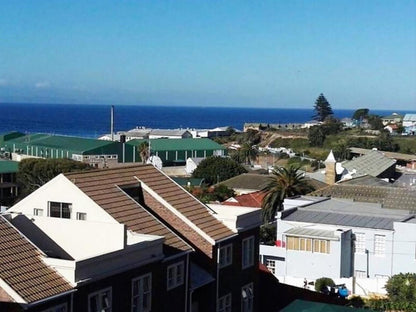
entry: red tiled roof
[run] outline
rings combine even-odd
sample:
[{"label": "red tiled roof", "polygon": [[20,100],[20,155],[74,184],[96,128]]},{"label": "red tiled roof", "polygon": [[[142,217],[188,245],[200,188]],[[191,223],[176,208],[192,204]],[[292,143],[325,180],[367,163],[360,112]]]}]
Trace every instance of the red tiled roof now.
[{"label": "red tiled roof", "polygon": [[[142,182],[161,198],[156,199],[152,196],[146,195],[145,204],[149,201],[149,207],[156,210],[164,205],[160,199],[168,203],[181,217],[176,216],[172,211],[166,208],[160,216],[166,225],[183,235],[186,239],[190,239],[184,229],[188,226],[183,219],[187,219],[207,235],[214,240],[225,238],[234,234],[231,230],[213,216],[211,211],[203,204],[152,165],[136,165],[125,167],[91,171],[79,173],[68,173],[64,175],[69,179],[106,211],[119,222],[125,224],[130,229],[139,233],[161,235],[166,236],[166,244],[174,244],[179,248],[190,248],[183,241],[167,229],[163,230],[160,225],[147,210],[129,197],[125,195],[119,187],[126,185]],[[167,222],[168,216],[175,217],[175,225],[171,225]],[[207,250],[206,246],[203,246],[202,250]],[[198,245],[193,241],[193,245]]]},{"label": "red tiled roof", "polygon": [[236,201],[225,201],[221,204],[227,205],[234,206],[253,207],[256,208],[260,208],[262,205],[262,201],[266,193],[259,191],[251,193],[239,195],[232,198]]},{"label": "red tiled roof", "polygon": [[8,285],[24,300],[29,303],[33,302],[63,293],[74,289],[65,279],[54,270],[44,263],[41,258],[41,253],[2,216],[0,216],[0,277]]}]

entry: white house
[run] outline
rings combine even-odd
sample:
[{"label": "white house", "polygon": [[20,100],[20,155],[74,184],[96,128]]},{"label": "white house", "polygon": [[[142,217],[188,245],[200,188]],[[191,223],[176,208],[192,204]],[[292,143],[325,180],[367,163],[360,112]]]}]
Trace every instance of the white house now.
[{"label": "white house", "polygon": [[415,259],[416,233],[416,217],[407,211],[382,208],[380,204],[354,201],[349,199],[331,198],[319,198],[301,206],[289,208],[278,214],[277,219],[277,238],[275,246],[260,245],[260,259],[283,282],[302,287],[304,280],[313,281],[321,277],[330,277],[337,283],[345,283],[347,287],[355,293],[365,295],[372,293],[385,293],[384,286],[388,277],[401,272],[416,272]]}]

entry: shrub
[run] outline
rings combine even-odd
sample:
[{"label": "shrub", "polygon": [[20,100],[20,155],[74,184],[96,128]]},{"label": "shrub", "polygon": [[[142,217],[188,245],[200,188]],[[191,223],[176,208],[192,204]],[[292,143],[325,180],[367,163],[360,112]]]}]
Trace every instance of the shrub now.
[{"label": "shrub", "polygon": [[317,279],[315,282],[315,290],[320,292],[326,288],[328,286],[333,287],[331,286],[335,286],[335,285],[334,281],[330,278],[326,277],[324,277]]}]

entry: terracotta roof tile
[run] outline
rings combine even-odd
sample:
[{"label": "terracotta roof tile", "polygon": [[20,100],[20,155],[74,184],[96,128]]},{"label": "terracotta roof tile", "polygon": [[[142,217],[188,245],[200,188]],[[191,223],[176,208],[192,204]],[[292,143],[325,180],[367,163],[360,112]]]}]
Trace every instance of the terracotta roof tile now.
[{"label": "terracotta roof tile", "polygon": [[0,216],[0,278],[2,279],[27,302],[32,302],[72,290],[72,286],[60,275],[42,261],[40,252],[23,236],[2,216]]},{"label": "terracotta roof tile", "polygon": [[[227,227],[213,216],[214,212],[196,199],[172,180],[154,167],[150,165],[137,165],[125,167],[92,171],[80,173],[69,173],[65,175],[69,179],[117,220],[125,224],[131,229],[135,231],[141,231],[146,229],[142,221],[143,215],[146,211],[146,207],[142,207],[125,195],[118,187],[124,185],[133,185],[142,182],[161,198],[156,199],[152,196],[145,198],[149,200],[152,198],[162,206],[160,199],[166,202],[185,218],[191,221],[195,226],[204,231],[207,236],[211,237],[214,241],[228,237],[235,234]],[[176,224],[172,229],[185,228],[186,222],[179,217]],[[198,244],[191,242],[195,245],[201,245],[199,248],[211,253],[212,246],[208,247],[203,244],[198,240]],[[164,222],[169,217],[176,214],[170,211],[166,211],[163,215]],[[179,233],[189,241],[192,241],[185,234],[189,231],[182,231]],[[118,205],[122,205],[124,209],[120,209]],[[139,216],[134,218],[135,212]],[[148,205],[146,199],[144,204]],[[151,205],[156,205],[153,201]],[[125,218],[128,216],[133,216],[130,218]],[[160,208],[158,205],[155,209]]]},{"label": "terracotta roof tile", "polygon": [[165,245],[172,247],[180,251],[190,250],[190,246],[173,232],[160,222],[143,207],[126,195],[119,187],[125,185],[132,185],[140,183],[134,178],[137,174],[137,170],[133,170],[138,166],[130,167],[117,168],[105,170],[98,170],[89,172],[69,174],[65,174],[67,178],[71,181],[115,219],[119,222],[126,225],[129,230],[143,234],[156,235],[165,237]]}]

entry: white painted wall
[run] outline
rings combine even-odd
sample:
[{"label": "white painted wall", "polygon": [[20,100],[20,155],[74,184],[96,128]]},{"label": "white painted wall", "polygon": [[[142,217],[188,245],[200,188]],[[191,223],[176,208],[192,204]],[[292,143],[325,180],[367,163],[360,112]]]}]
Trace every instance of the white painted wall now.
[{"label": "white painted wall", "polygon": [[125,243],[125,226],[122,224],[107,223],[75,220],[44,217],[33,217],[32,220],[40,229],[76,260],[81,260],[122,249],[124,248]]},{"label": "white painted wall", "polygon": [[113,218],[69,180],[62,174],[60,174],[31,194],[10,208],[8,211],[13,212],[20,212],[28,217],[33,216],[33,212],[35,208],[43,209],[43,216],[48,216],[48,202],[52,201],[70,203],[72,204],[71,219],[76,219],[77,212],[87,213],[87,221],[117,223],[117,221]]},{"label": "white painted wall", "polygon": [[394,225],[395,232],[394,235],[394,244],[393,251],[394,255],[393,266],[393,274],[412,272],[410,273],[416,273],[416,223],[411,223],[395,222]]}]

